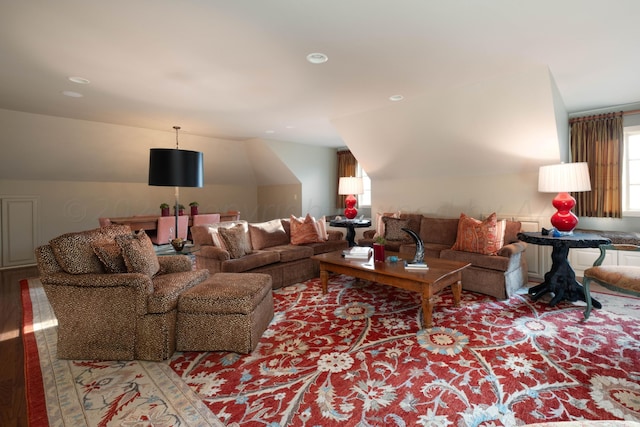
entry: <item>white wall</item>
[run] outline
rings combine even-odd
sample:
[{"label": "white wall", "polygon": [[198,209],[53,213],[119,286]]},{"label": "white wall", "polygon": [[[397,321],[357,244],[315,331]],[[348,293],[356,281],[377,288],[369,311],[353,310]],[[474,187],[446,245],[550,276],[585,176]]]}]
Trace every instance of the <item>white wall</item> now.
[{"label": "white wall", "polygon": [[[39,198],[39,234],[41,244],[62,233],[97,227],[100,216],[126,216],[144,214],[159,214],[159,203],[174,201],[174,188],[147,186],[149,148],[175,148],[175,133],[170,125],[167,132],[4,110],[0,110],[0,125],[3,129],[0,139],[0,196],[31,196]],[[256,222],[261,214],[258,205],[258,188],[265,183],[264,170],[270,170],[271,176],[285,177],[283,185],[292,182],[297,186],[284,185],[280,188],[287,194],[304,183],[301,193],[295,196],[301,208],[311,210],[318,216],[333,210],[335,163],[335,150],[296,144],[262,143],[275,153],[272,158],[293,162],[294,174],[282,160],[275,161],[262,166],[263,156],[251,154],[252,143],[201,137],[184,130],[179,133],[180,148],[204,152],[205,184],[203,188],[180,188],[180,202],[185,205],[192,201],[199,201],[201,212],[223,212],[230,209],[241,211],[242,218]],[[288,205],[281,214],[286,217],[291,209]],[[275,200],[281,200],[288,195],[280,195]]]},{"label": "white wall", "polygon": [[558,163],[568,143],[565,127],[557,123],[568,118],[563,105],[556,106],[557,90],[547,67],[533,67],[520,73],[503,76],[446,92],[423,95],[380,109],[341,118],[334,121],[352,151],[372,179],[374,212],[402,210],[438,214],[442,216],[458,216],[462,211],[472,216],[495,212],[502,216],[545,216],[552,197],[537,192],[537,176],[539,165]]}]

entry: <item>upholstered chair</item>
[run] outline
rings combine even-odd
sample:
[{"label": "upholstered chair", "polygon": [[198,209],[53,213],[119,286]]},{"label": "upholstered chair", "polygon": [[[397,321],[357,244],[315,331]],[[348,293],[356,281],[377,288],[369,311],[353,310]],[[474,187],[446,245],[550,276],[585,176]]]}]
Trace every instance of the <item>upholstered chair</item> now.
[{"label": "upholstered chair", "polygon": [[201,214],[192,216],[192,226],[219,223],[220,221],[220,215],[219,213],[216,213],[212,214]]},{"label": "upholstered chair", "polygon": [[36,255],[40,278],[58,322],[57,357],[61,359],[142,360],[164,360],[170,358],[176,347],[177,302],[181,293],[205,280],[209,275],[208,270],[193,270],[190,259],[184,255],[156,256],[152,243],[143,231],[133,234],[127,225],[112,225],[88,231],[64,234],[37,248]]},{"label": "upholstered chair", "polygon": [[[152,242],[157,245],[169,244],[171,240],[175,238],[175,216],[168,216],[166,217],[159,217],[157,224],[156,235],[151,237]],[[183,215],[178,217],[178,237],[186,240],[187,238],[189,223],[189,216]]]},{"label": "upholstered chair", "polygon": [[607,250],[640,252],[640,246],[628,244],[611,244],[609,245],[601,245],[599,248],[601,253],[592,266],[584,272],[583,284],[587,306],[584,312],[584,321],[589,318],[592,307],[592,303],[590,293],[590,286],[591,282],[595,282],[608,289],[635,296],[640,296],[640,267],[636,266],[616,265],[601,265],[606,257]]}]

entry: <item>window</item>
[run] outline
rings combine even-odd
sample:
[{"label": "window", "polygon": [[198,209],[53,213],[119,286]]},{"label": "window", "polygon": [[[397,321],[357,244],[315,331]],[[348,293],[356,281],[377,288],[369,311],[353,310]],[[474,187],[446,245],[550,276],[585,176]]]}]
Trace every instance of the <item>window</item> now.
[{"label": "window", "polygon": [[640,216],[640,126],[634,126],[632,127],[625,127],[624,135],[623,166],[623,200],[623,215],[628,216]]},{"label": "window", "polygon": [[363,181],[363,194],[357,195],[358,203],[358,207],[371,207],[371,181],[367,174],[361,167],[358,162],[356,176],[362,177]]}]

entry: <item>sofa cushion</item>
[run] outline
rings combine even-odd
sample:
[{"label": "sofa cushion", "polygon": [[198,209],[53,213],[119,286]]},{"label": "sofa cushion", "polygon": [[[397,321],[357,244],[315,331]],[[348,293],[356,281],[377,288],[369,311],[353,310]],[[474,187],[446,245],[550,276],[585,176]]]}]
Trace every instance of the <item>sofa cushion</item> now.
[{"label": "sofa cushion", "polygon": [[165,313],[177,307],[178,300],[181,293],[205,280],[209,275],[207,270],[201,269],[199,270],[194,270],[157,275],[152,279],[153,287],[153,292],[148,295],[147,300],[147,309],[149,313]]},{"label": "sofa cushion", "polygon": [[286,232],[280,219],[276,219],[270,221],[252,224],[248,225],[252,248],[255,250],[281,245],[287,245],[290,241],[290,237]]},{"label": "sofa cushion", "polygon": [[94,273],[98,274],[105,273],[104,266],[93,250],[93,244],[109,243],[114,241],[115,236],[132,234],[129,226],[117,225],[110,226],[84,231],[64,234],[53,239],[49,243],[57,262],[64,271],[70,274],[83,274]]},{"label": "sofa cushion", "polygon": [[509,270],[510,260],[508,257],[496,256],[488,256],[480,253],[468,252],[448,249],[440,252],[440,258],[451,260],[471,263],[473,266],[491,270],[495,270],[503,272]]},{"label": "sofa cushion", "polygon": [[314,251],[311,247],[304,245],[294,245],[288,244],[268,248],[269,251],[273,251],[278,253],[280,257],[280,262],[287,262],[294,261],[300,259],[308,258],[314,255]]},{"label": "sofa cushion", "polygon": [[409,234],[402,230],[402,228],[407,228],[409,221],[408,219],[403,219],[388,217],[383,217],[382,219],[385,225],[385,233],[384,237],[386,240],[390,240],[394,241],[411,239]]},{"label": "sofa cushion", "polygon": [[505,226],[504,241],[504,245],[520,241],[517,236],[518,233],[520,233],[522,225],[520,221],[513,221],[507,220]]},{"label": "sofa cushion", "polygon": [[[408,228],[418,234],[419,234],[420,230],[421,221],[423,217],[423,215],[419,213],[401,213],[399,218],[408,220],[407,228]],[[409,241],[414,241],[407,233],[407,237]]]},{"label": "sofa cushion", "polygon": [[119,236],[115,238],[116,242],[121,248],[125,264],[129,273],[141,273],[152,277],[159,272],[160,268],[159,262],[151,241],[143,229],[133,235]]},{"label": "sofa cushion", "polygon": [[[195,226],[191,228],[192,237],[195,244],[200,246],[213,245],[226,250],[225,244],[219,234],[219,228],[229,228],[239,224],[243,224],[246,233],[248,234],[248,223],[244,220],[239,220],[237,221],[226,221],[212,224]],[[247,249],[249,246],[247,241],[247,243]]]},{"label": "sofa cushion", "polygon": [[483,221],[477,220],[462,213],[459,220],[456,241],[451,249],[455,250],[485,254],[487,255],[494,254],[499,250],[498,245],[496,213],[493,213]]},{"label": "sofa cushion", "polygon": [[320,240],[324,241],[329,239],[329,236],[326,224],[326,218],[327,217],[323,216],[321,218],[316,221],[316,226],[318,234]]},{"label": "sofa cushion", "polygon": [[385,237],[385,224],[383,220],[382,221],[383,217],[399,218],[401,212],[399,211],[395,213],[380,213],[380,212],[376,214],[375,227],[375,232],[373,236],[374,238],[379,237]]},{"label": "sofa cushion", "polygon": [[247,235],[244,228],[243,224],[239,224],[228,228],[219,228],[218,231],[220,236],[223,241],[227,251],[232,259],[240,258],[248,253]]},{"label": "sofa cushion", "polygon": [[261,250],[259,251],[254,251],[240,258],[223,261],[220,267],[222,272],[233,272],[238,273],[248,271],[260,267],[279,262],[280,260],[280,255],[278,252],[269,250]]},{"label": "sofa cushion", "polygon": [[347,241],[342,239],[332,239],[321,242],[310,243],[302,246],[310,248],[313,250],[313,254],[315,255],[324,253],[339,250],[348,249],[349,246]]},{"label": "sofa cushion", "polygon": [[100,243],[92,245],[94,252],[98,257],[102,263],[107,273],[126,273],[127,269],[120,246],[115,241],[108,243]]},{"label": "sofa cushion", "polygon": [[322,241],[321,240],[318,235],[317,227],[314,219],[308,214],[307,214],[305,218],[298,218],[292,215],[290,218],[290,234],[291,232],[290,240],[290,244],[297,245]]},{"label": "sofa cushion", "polygon": [[459,218],[434,218],[425,216],[421,219],[420,232],[419,234],[424,243],[432,243],[440,245],[447,245],[449,249],[455,243],[458,229]]}]

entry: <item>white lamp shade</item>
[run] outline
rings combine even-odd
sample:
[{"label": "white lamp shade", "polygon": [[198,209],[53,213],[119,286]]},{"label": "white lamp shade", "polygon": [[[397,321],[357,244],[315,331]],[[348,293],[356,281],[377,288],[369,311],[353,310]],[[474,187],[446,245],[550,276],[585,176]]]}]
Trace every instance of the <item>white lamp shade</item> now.
[{"label": "white lamp shade", "polygon": [[341,177],[339,181],[339,185],[338,192],[339,195],[350,195],[361,194],[364,192],[363,187],[363,182],[362,178],[356,177]]},{"label": "white lamp shade", "polygon": [[580,163],[565,163],[540,167],[539,172],[539,176],[538,191],[551,193],[568,192],[576,192],[591,191],[591,186],[588,165],[585,161]]}]

